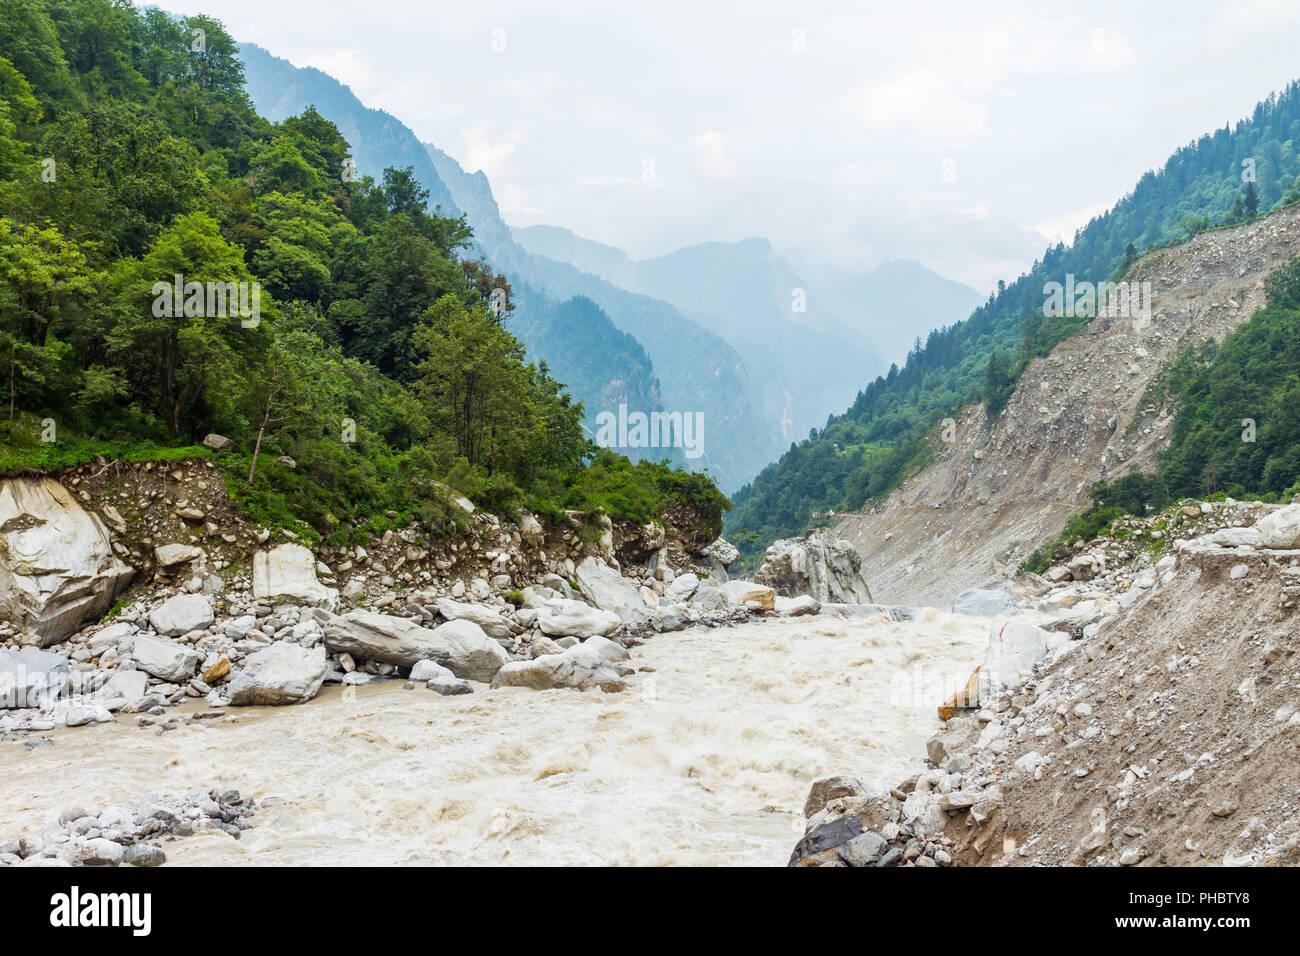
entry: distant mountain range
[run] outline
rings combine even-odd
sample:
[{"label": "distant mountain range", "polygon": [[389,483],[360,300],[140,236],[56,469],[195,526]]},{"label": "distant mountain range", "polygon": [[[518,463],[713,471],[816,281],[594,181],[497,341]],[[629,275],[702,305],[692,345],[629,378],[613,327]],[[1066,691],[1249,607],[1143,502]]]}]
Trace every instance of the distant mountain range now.
[{"label": "distant mountain range", "polygon": [[[259,112],[276,121],[312,106],[335,123],[351,144],[358,172],[378,178],[384,168],[409,166],[445,216],[465,214],[475,233],[474,254],[508,276],[516,293],[510,328],[585,405],[589,427],[597,415],[625,404],[630,410],[703,412],[705,424],[704,455],[689,464],[706,467],[726,491],[737,489],[789,446],[854,399],[859,390],[933,326],[958,321],[978,295],[913,263],[891,263],[861,275],[820,268],[814,282],[804,277],[764,239],[694,245],[659,258],[635,263],[621,250],[548,225],[512,230],[503,220],[485,174],[469,173],[437,145],[421,143],[412,131],[388,113],[365,107],[348,87],[318,69],[297,67],[254,44],[240,44],[249,94]],[[680,449],[619,447],[632,457],[666,458],[682,464]]]}]

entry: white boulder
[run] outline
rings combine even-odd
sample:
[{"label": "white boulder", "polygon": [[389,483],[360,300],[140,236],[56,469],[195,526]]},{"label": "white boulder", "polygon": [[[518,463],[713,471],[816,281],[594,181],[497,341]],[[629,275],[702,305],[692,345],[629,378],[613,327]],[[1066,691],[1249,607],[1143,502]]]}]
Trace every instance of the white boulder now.
[{"label": "white boulder", "polygon": [[589,556],[576,567],[574,576],[583,595],[598,608],[615,613],[625,624],[637,624],[648,620],[649,612],[635,584],[607,564]]},{"label": "white boulder", "polygon": [[622,646],[603,637],[593,637],[558,654],[544,655],[529,661],[515,661],[508,663],[499,670],[491,682],[494,687],[515,686],[541,690],[565,687],[583,690],[598,689],[613,693],[625,689],[627,684],[613,664],[628,659],[628,652]]},{"label": "white boulder", "polygon": [[622,622],[616,613],[598,609],[580,601],[564,599],[553,599],[547,601],[537,608],[537,623],[543,634],[554,637],[569,636],[583,638],[595,635],[606,636],[618,629]]},{"label": "white boulder", "polygon": [[303,545],[290,543],[281,545],[270,551],[259,552],[254,556],[253,573],[253,589],[255,598],[272,606],[289,604],[334,610],[338,607],[339,595],[337,590],[322,585],[317,578],[316,560],[311,550]]},{"label": "white boulder", "polygon": [[326,645],[331,653],[347,653],[357,660],[372,660],[409,668],[424,660],[431,660],[448,668],[459,678],[487,682],[509,659],[507,652],[475,623],[465,620],[450,621],[432,629],[422,627],[409,619],[369,612],[357,611],[331,618],[325,625]]},{"label": "white boulder", "polygon": [[1300,549],[1300,504],[1290,504],[1270,513],[1256,523],[1254,527],[1259,536],[1259,546],[1270,550],[1285,550]]},{"label": "white boulder", "polygon": [[134,571],[113,554],[108,530],[97,516],[84,510],[63,485],[51,478],[16,478],[0,481],[0,617],[13,623],[41,648],[62,640],[77,630],[83,622],[107,611]]},{"label": "white boulder", "polygon": [[158,678],[172,682],[189,681],[203,657],[189,646],[165,638],[147,634],[137,634],[134,639],[131,654],[139,668]]},{"label": "white boulder", "polygon": [[206,597],[198,594],[180,594],[174,596],[149,612],[149,621],[154,630],[165,636],[180,636],[192,631],[204,629],[214,621],[214,614],[210,603]]},{"label": "white boulder", "polygon": [[326,656],[324,648],[319,645],[313,648],[287,642],[278,642],[248,656],[230,681],[229,698],[231,705],[252,705],[273,706],[300,703],[310,700],[319,692],[326,672]]}]

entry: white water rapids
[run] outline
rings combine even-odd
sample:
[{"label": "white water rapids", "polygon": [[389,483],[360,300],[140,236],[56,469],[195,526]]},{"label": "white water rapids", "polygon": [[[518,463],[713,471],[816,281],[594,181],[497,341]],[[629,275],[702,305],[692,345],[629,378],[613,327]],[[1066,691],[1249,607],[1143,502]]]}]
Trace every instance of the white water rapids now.
[{"label": "white water rapids", "polygon": [[59,731],[54,745],[26,751],[21,743],[0,743],[0,842],[37,831],[73,805],[95,810],[145,795],[212,787],[285,802],[258,812],[239,840],[212,830],[163,844],[170,864],[445,864],[783,865],[803,829],[802,807],[812,780],[833,773],[854,774],[873,786],[888,787],[921,768],[925,741],[939,726],[935,706],[964,683],[987,647],[987,621],[922,609],[910,623],[816,617],[655,636],[632,651],[635,688],[621,694],[477,687],[474,694],[444,698],[422,687],[405,691],[399,681],[359,689],[349,700],[334,686],[306,705],[226,710],[235,720],[196,721],[164,734],[131,725],[126,714],[117,723]]}]

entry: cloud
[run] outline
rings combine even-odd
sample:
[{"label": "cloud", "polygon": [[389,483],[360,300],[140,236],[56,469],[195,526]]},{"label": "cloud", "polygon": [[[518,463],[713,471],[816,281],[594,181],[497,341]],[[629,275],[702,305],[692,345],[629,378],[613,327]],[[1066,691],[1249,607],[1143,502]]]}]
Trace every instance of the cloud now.
[{"label": "cloud", "polygon": [[483,171],[493,183],[509,171],[510,161],[523,135],[516,130],[500,136],[487,124],[479,123],[460,132],[461,148],[460,164],[469,172]]},{"label": "cloud", "polygon": [[1045,221],[1033,224],[1027,228],[1046,237],[1053,243],[1060,242],[1069,243],[1073,241],[1076,231],[1084,226],[1095,217],[1107,211],[1109,204],[1098,203],[1083,207]]},{"label": "cloud", "polygon": [[714,129],[706,129],[697,135],[694,140],[699,160],[706,176],[713,179],[732,179],[736,173],[735,164],[731,157],[728,137],[724,134]]},{"label": "cloud", "polygon": [[909,139],[923,139],[952,145],[985,138],[991,135],[988,108],[983,99],[970,95],[950,79],[927,69],[914,69],[885,81],[861,87],[850,94],[848,106],[859,125],[871,133],[905,133]]}]

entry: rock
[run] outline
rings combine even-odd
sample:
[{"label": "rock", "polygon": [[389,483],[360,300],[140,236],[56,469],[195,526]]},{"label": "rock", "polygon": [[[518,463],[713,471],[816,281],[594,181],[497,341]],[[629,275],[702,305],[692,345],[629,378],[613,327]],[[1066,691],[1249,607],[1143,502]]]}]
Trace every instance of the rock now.
[{"label": "rock", "polygon": [[1033,673],[1034,666],[1068,642],[1068,636],[1059,632],[1049,632],[1022,620],[1012,619],[1001,621],[995,619],[990,628],[990,644],[978,676],[978,707],[990,702],[1003,690],[1015,686]]},{"label": "rock", "polygon": [[230,673],[231,667],[228,657],[222,656],[219,660],[206,670],[205,670],[201,676],[202,681],[206,684],[211,685],[225,677]]},{"label": "rock", "polygon": [[754,583],[772,587],[776,593],[788,598],[806,594],[822,602],[854,604],[867,604],[872,602],[870,591],[861,573],[861,557],[849,542],[835,539],[827,529],[816,529],[797,539],[783,539],[770,546],[754,578]]},{"label": "rock", "polygon": [[31,639],[19,639],[45,647],[62,640],[76,631],[85,620],[97,618],[110,608],[133,574],[133,569],[114,555],[109,532],[97,516],[84,510],[63,485],[51,478],[14,478],[0,481],[0,618],[10,622]]},{"label": "rock", "polygon": [[1254,527],[1259,536],[1259,546],[1270,550],[1290,550],[1300,548],[1300,504],[1290,504],[1270,513],[1257,522]]},{"label": "rock", "polygon": [[155,562],[160,569],[169,572],[177,570],[180,566],[203,559],[205,554],[202,549],[194,546],[176,543],[172,543],[159,546],[155,548]]},{"label": "rock", "polygon": [[614,613],[626,624],[638,624],[649,620],[649,612],[640,596],[637,586],[607,564],[589,556],[576,567],[574,576],[581,592],[597,608]]},{"label": "rock", "polygon": [[237,444],[232,440],[224,436],[214,433],[210,433],[201,441],[204,446],[217,451],[233,451],[237,450]]},{"label": "rock", "polygon": [[696,589],[691,602],[704,610],[718,610],[726,606],[726,599],[719,587],[707,582],[701,582]]},{"label": "rock", "polygon": [[671,603],[688,602],[695,593],[700,583],[699,577],[690,571],[675,577],[665,590],[665,599]]},{"label": "rock", "polygon": [[289,604],[334,610],[338,607],[339,591],[322,585],[317,578],[316,560],[311,550],[303,545],[290,543],[281,545],[270,551],[259,552],[254,556],[253,571],[253,591],[256,599],[273,607]]},{"label": "rock", "polygon": [[1227,547],[1257,547],[1262,546],[1261,533],[1257,525],[1256,527],[1231,527],[1219,529],[1206,537],[1209,543]]},{"label": "rock", "polygon": [[787,865],[794,865],[802,859],[843,845],[861,834],[863,830],[861,821],[854,814],[846,814],[810,830],[798,843]]},{"label": "rock", "polygon": [[673,604],[665,604],[654,608],[652,612],[651,625],[659,633],[680,631],[689,626],[691,622],[689,615],[683,605]]},{"label": "rock", "polygon": [[427,687],[443,696],[452,696],[473,693],[473,687],[468,681],[453,677],[431,680],[427,682]]},{"label": "rock", "polygon": [[202,659],[201,655],[190,647],[164,638],[146,634],[136,634],[131,653],[139,668],[158,678],[175,683],[186,682],[191,678]]},{"label": "rock", "polygon": [[425,628],[407,619],[369,612],[355,611],[339,617],[333,616],[325,625],[326,644],[331,653],[349,653],[356,660],[372,660],[409,668],[422,660],[432,660],[450,669],[455,676],[465,679],[488,682],[509,659],[507,652],[472,621],[460,620],[444,623],[433,629]]},{"label": "rock", "polygon": [[70,680],[70,669],[67,659],[59,655],[27,647],[15,650],[0,647],[0,708],[32,708],[49,706],[66,690]]},{"label": "rock", "polygon": [[162,865],[166,861],[165,853],[161,848],[147,844],[133,844],[125,849],[123,862],[127,864],[142,867],[154,867]]},{"label": "rock", "polygon": [[724,570],[729,570],[731,565],[739,558],[740,552],[736,547],[720,537],[705,548],[702,553],[705,556],[713,558],[722,566]]},{"label": "rock", "polygon": [[210,603],[205,596],[193,594],[180,594],[171,598],[149,612],[149,621],[154,630],[163,635],[171,637],[184,635],[192,631],[204,629],[214,621],[214,614]]},{"label": "rock", "polygon": [[938,715],[941,720],[951,721],[960,710],[979,707],[979,691],[978,686],[981,667],[977,666],[972,673],[965,686],[959,690],[946,703],[938,706]]},{"label": "rock", "polygon": [[751,582],[740,580],[731,580],[720,586],[724,596],[731,605],[743,606],[749,602],[756,602],[764,611],[774,611],[776,593],[774,589],[768,586],[756,585]]},{"label": "rock", "polygon": [[537,623],[543,633],[553,637],[570,636],[584,638],[595,635],[606,636],[618,629],[622,623],[618,615],[610,611],[604,611],[579,601],[563,599],[553,599],[547,601],[537,608]]},{"label": "rock", "polygon": [[860,834],[837,848],[837,853],[841,859],[851,867],[863,867],[875,865],[888,850],[888,843],[879,834],[868,831]]},{"label": "rock", "polygon": [[230,681],[228,696],[231,705],[242,706],[252,705],[273,706],[301,703],[313,699],[319,691],[324,679],[327,666],[325,650],[319,645],[313,648],[283,641],[271,645],[244,658],[240,669]]},{"label": "rock", "polygon": [[114,671],[104,685],[100,688],[99,695],[103,700],[121,699],[128,703],[133,703],[143,698],[147,692],[147,673],[142,670],[131,670],[119,669]]},{"label": "rock", "polygon": [[1063,565],[1057,565],[1050,568],[1042,575],[1044,579],[1051,583],[1059,583],[1069,579],[1071,577],[1071,573],[1069,569]]},{"label": "rock", "polygon": [[352,605],[359,603],[365,595],[364,581],[358,577],[353,577],[343,586],[340,596],[345,603]]},{"label": "rock", "polygon": [[283,454],[276,459],[277,462],[288,470],[296,470],[296,461],[291,457]]},{"label": "rock", "polygon": [[1000,590],[975,588],[964,591],[954,597],[952,601],[952,613],[981,617],[996,617],[1008,612],[1014,612],[1017,608],[1009,594]]},{"label": "rock", "polygon": [[927,755],[936,767],[943,765],[948,759],[969,749],[979,737],[980,729],[978,721],[972,717],[954,717],[948,720],[943,730],[929,739],[927,743]]},{"label": "rock", "polygon": [[460,602],[445,598],[440,598],[436,605],[439,613],[448,620],[465,620],[472,621],[480,627],[491,637],[498,639],[509,639],[522,630],[519,626],[505,618],[494,608],[482,605]]},{"label": "rock", "polygon": [[435,661],[431,660],[421,660],[411,667],[409,674],[409,680],[416,682],[427,682],[437,680],[455,679],[452,672]]},{"label": "rock", "polygon": [[544,655],[529,661],[513,661],[500,668],[492,682],[493,687],[516,686],[541,690],[565,687],[583,690],[598,688],[607,692],[622,691],[628,685],[612,665],[618,661],[627,660],[629,655],[625,648],[603,637],[593,637],[556,655]]},{"label": "rock", "polygon": [[818,779],[813,783],[803,809],[805,818],[811,818],[822,809],[832,800],[848,797],[860,797],[874,800],[877,796],[857,778],[839,775]]},{"label": "rock", "polygon": [[74,858],[77,863],[84,866],[116,866],[122,863],[125,855],[125,848],[120,844],[101,837],[97,837],[88,840],[74,850]]},{"label": "rock", "polygon": [[794,598],[776,597],[774,604],[776,613],[786,617],[809,616],[820,614],[822,607],[821,603],[810,595],[803,595]]}]

